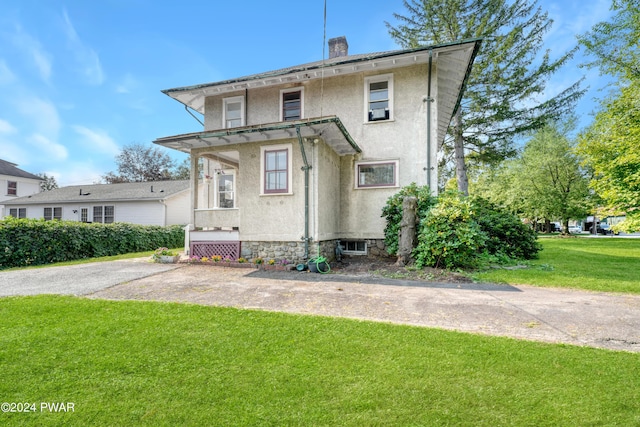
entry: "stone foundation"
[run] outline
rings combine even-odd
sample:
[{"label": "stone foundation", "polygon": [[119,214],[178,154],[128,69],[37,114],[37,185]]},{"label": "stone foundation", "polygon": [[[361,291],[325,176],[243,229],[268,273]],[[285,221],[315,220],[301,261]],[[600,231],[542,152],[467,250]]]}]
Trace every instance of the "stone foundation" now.
[{"label": "stone foundation", "polygon": [[[307,261],[304,257],[304,242],[287,242],[243,241],[241,245],[241,256],[249,260],[260,257],[266,262],[271,259],[278,261],[286,259],[289,264],[294,264],[303,263]],[[326,257],[329,261],[333,261],[335,257],[335,250],[336,240],[329,240],[318,243],[309,243],[309,259],[318,256],[318,245],[320,249],[320,255]],[[373,257],[388,257],[383,239],[364,239],[367,245],[368,252],[366,256]]]}]

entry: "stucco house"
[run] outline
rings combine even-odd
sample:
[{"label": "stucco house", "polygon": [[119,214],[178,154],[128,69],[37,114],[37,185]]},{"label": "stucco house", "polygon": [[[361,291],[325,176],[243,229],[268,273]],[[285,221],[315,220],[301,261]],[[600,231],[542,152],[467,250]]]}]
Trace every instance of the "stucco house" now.
[{"label": "stucco house", "polygon": [[317,255],[331,256],[339,239],[346,253],[375,255],[384,253],[384,222],[381,211],[387,199],[407,184],[429,185],[435,193],[437,185],[437,154],[460,100],[480,43],[480,38],[416,49],[349,55],[345,36],[329,40],[329,59],[217,82],[164,90],[165,95],[204,115],[204,131],[158,138],[153,143],[191,154],[191,171],[190,249],[193,255],[211,255],[282,258],[298,262]]},{"label": "stucco house", "polygon": [[189,194],[190,186],[188,180],[174,181],[143,182],[110,184],[78,185],[64,187],[14,199],[5,203],[5,216],[50,220],[55,219],[88,222],[110,223],[123,222],[145,225],[186,225],[189,221]]},{"label": "stucco house", "polygon": [[8,200],[13,200],[19,197],[31,195],[40,192],[40,184],[43,178],[18,168],[16,164],[0,159],[0,218],[4,213],[4,202]]}]

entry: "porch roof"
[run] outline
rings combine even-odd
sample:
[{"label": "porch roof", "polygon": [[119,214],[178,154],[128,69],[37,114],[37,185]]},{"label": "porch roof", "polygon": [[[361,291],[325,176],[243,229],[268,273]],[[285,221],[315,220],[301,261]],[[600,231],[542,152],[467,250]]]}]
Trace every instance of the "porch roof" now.
[{"label": "porch roof", "polygon": [[296,128],[300,128],[300,136],[304,138],[322,138],[339,156],[358,153],[362,151],[350,135],[338,117],[334,116],[328,117],[303,119],[289,122],[280,122],[225,129],[198,132],[158,138],[152,142],[160,145],[187,153],[194,149],[210,147],[219,147],[234,144],[242,144],[284,139],[297,138]]}]

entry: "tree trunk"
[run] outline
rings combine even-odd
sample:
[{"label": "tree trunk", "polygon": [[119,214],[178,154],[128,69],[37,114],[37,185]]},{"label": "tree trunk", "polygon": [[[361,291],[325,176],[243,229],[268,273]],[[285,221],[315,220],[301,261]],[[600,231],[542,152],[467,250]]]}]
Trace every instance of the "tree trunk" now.
[{"label": "tree trunk", "polygon": [[456,167],[456,175],[458,191],[462,193],[463,195],[468,196],[468,182],[467,169],[465,161],[464,144],[461,113],[459,108],[454,117],[454,133],[455,137],[454,146],[454,151]]},{"label": "tree trunk", "polygon": [[411,254],[417,243],[417,234],[416,230],[417,220],[417,197],[405,197],[403,200],[403,214],[400,226],[398,246],[398,257],[396,265],[405,266],[411,261]]}]

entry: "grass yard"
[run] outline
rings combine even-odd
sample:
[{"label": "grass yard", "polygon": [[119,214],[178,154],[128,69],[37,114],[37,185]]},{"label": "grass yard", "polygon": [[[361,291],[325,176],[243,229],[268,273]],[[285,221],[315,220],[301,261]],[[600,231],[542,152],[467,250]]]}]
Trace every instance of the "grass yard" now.
[{"label": "grass yard", "polygon": [[509,270],[502,269],[492,270],[474,275],[475,280],[516,285],[525,284],[540,286],[577,288],[586,290],[620,292],[640,294],[640,239],[610,238],[540,238],[543,247],[539,259],[529,262],[530,268]]},{"label": "grass yard", "polygon": [[[107,425],[111,426],[244,425],[355,426],[447,425],[497,426],[502,425],[562,426],[587,425],[640,425],[640,354],[530,342],[423,328],[339,319],[156,302],[118,302],[54,296],[0,298],[0,401],[36,403],[36,413],[0,413],[0,422],[5,425]],[[40,412],[41,402],[72,402],[74,412]]]}]

